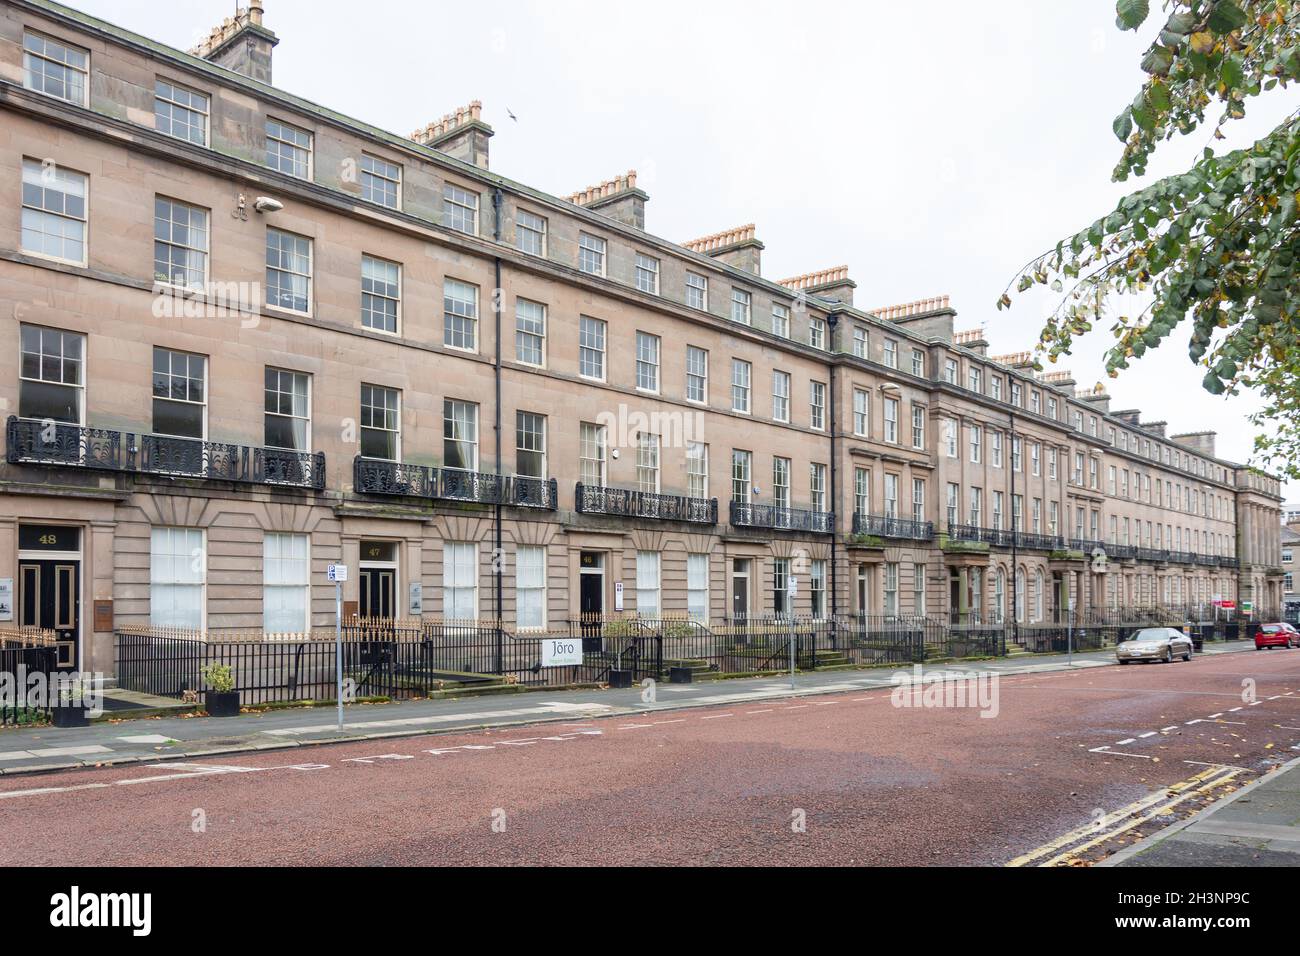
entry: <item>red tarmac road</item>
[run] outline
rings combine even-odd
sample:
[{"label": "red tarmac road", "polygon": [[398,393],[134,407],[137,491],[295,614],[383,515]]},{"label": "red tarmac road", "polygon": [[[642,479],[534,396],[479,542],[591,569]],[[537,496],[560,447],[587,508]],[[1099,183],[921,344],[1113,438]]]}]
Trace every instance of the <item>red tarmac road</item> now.
[{"label": "red tarmac road", "polygon": [[1300,740],[1300,650],[1203,656],[1190,663],[1101,668],[1002,678],[996,718],[982,718],[976,709],[895,707],[884,689],[485,732],[313,747],[188,763],[165,763],[0,779],[0,864],[116,865],[234,864],[1002,864],[1092,819],[1096,810],[1112,811],[1216,765],[1243,768],[1238,783],[1298,755]]}]

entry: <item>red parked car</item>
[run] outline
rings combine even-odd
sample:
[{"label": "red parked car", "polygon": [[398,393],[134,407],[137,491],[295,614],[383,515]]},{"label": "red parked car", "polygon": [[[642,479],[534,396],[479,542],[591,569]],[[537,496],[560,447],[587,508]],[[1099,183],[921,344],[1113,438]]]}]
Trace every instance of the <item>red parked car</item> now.
[{"label": "red parked car", "polygon": [[1255,637],[1255,650],[1261,650],[1271,647],[1279,647],[1283,648],[1300,647],[1300,632],[1290,625],[1285,623],[1270,623],[1260,625]]}]

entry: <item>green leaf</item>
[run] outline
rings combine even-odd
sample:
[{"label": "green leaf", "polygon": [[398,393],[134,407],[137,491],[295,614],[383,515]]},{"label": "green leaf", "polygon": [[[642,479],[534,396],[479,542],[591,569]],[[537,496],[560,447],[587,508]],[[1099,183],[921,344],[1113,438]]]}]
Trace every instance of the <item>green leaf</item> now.
[{"label": "green leaf", "polygon": [[1116,5],[1117,19],[1117,25],[1123,30],[1136,30],[1147,18],[1149,14],[1149,0],[1118,0]]},{"label": "green leaf", "polygon": [[1125,108],[1114,120],[1112,126],[1114,132],[1117,138],[1121,141],[1126,141],[1131,133],[1133,128],[1132,116],[1129,109]]},{"label": "green leaf", "polygon": [[1174,52],[1166,46],[1153,45],[1141,62],[1142,69],[1149,74],[1160,76],[1168,76],[1173,63]]},{"label": "green leaf", "polygon": [[1218,0],[1207,21],[1208,27],[1215,33],[1221,35],[1227,34],[1245,25],[1248,21],[1247,15],[1231,0]]},{"label": "green leaf", "polygon": [[1244,83],[1245,77],[1243,65],[1241,57],[1235,53],[1224,58],[1220,73],[1220,80],[1228,90],[1236,89]]}]

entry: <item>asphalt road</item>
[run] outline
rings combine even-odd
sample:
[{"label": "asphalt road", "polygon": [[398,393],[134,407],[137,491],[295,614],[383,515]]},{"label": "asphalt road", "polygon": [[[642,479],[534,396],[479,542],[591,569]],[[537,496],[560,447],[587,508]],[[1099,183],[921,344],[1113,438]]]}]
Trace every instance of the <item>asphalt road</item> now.
[{"label": "asphalt road", "polygon": [[885,689],[659,713],[277,752],[0,779],[0,864],[238,864],[940,864],[1073,863],[1099,858],[1296,756],[1300,745],[1300,650],[1216,655],[1170,665],[1143,665],[1004,677],[997,683],[996,716],[983,717],[978,707],[898,707]]}]

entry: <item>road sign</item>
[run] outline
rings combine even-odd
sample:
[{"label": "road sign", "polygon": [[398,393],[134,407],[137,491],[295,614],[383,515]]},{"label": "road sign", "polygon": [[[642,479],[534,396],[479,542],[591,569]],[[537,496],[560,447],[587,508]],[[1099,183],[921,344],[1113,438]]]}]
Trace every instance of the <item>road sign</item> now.
[{"label": "road sign", "polygon": [[624,611],[624,584],[621,582],[615,582],[615,611],[620,612]]},{"label": "road sign", "polygon": [[344,564],[329,564],[327,567],[327,581],[338,583],[346,582],[348,578],[348,567]]},{"label": "road sign", "polygon": [[793,575],[788,578],[787,587],[787,594],[791,599],[796,598],[798,589],[797,584],[797,578]]},{"label": "road sign", "polygon": [[1249,615],[1253,614],[1253,601],[1241,601],[1241,609],[1244,614]]},{"label": "road sign", "polygon": [[547,637],[542,640],[542,650],[541,667],[547,667],[581,665],[583,661],[582,638],[553,638]]}]

